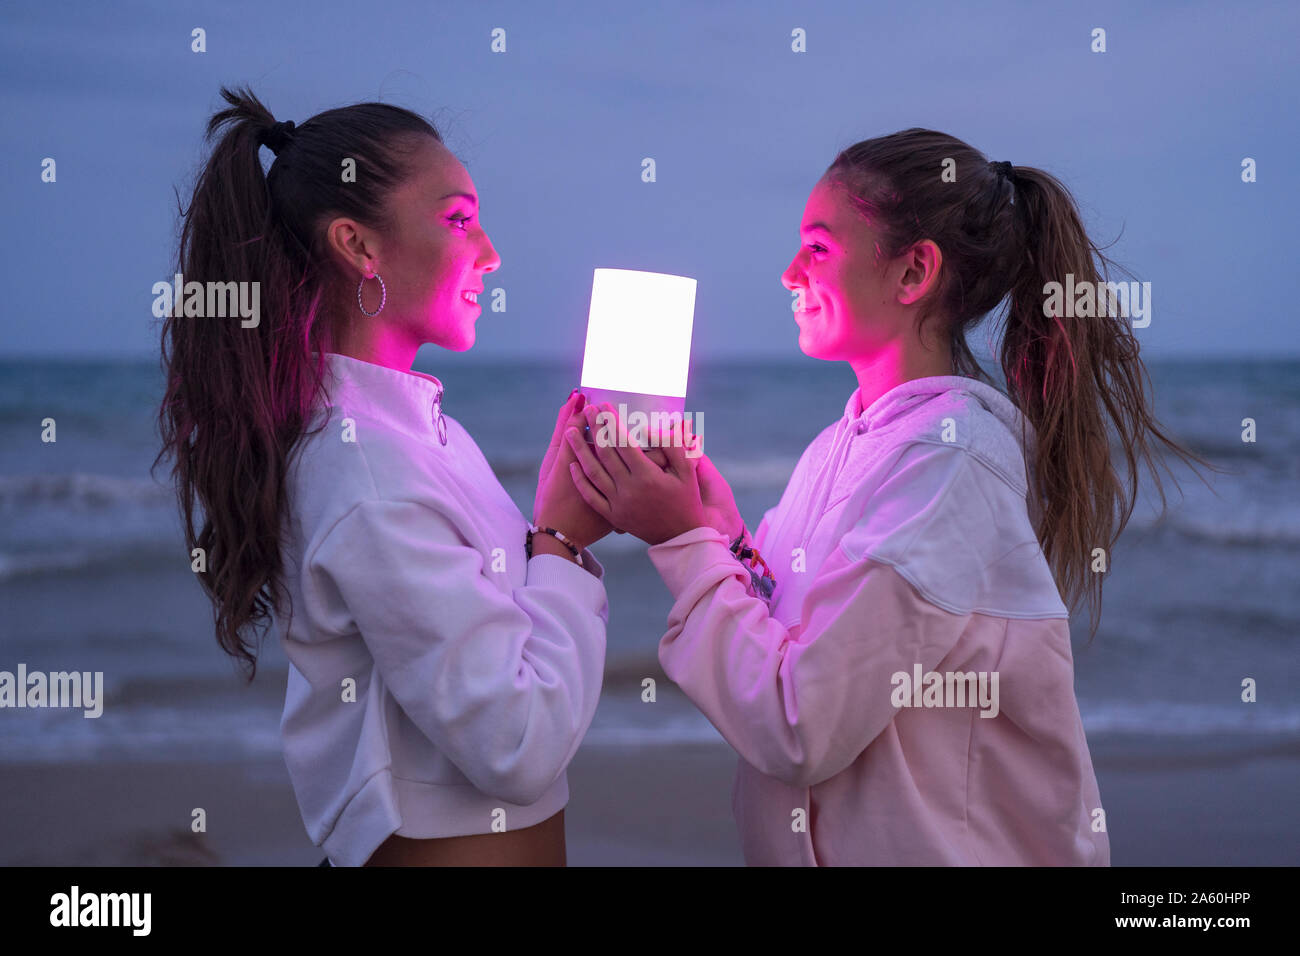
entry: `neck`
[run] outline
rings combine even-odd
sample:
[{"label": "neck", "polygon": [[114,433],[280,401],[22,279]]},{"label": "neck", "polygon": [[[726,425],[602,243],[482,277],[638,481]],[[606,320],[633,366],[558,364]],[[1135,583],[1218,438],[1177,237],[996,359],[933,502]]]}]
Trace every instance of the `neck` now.
[{"label": "neck", "polygon": [[950,347],[928,351],[921,348],[892,347],[850,360],[850,364],[858,380],[860,411],[868,408],[876,399],[905,382],[926,377],[954,375]]},{"label": "neck", "polygon": [[359,360],[409,373],[418,351],[419,344],[393,326],[370,319],[367,323],[355,322],[346,324],[334,347],[335,352]]}]

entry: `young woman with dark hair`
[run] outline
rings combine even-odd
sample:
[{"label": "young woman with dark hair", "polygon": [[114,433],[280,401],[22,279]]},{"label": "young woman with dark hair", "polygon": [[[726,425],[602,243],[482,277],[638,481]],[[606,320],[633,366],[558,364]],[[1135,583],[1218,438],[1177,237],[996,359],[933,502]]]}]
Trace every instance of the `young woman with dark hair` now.
[{"label": "young woman with dark hair", "polygon": [[[941,132],[913,129],[851,145],[834,160],[806,201],[799,251],[781,279],[798,297],[799,346],[809,357],[849,363],[859,381],[840,420],[825,428],[803,454],[780,501],[749,538],[728,486],[708,459],[668,443],[663,469],[632,444],[588,449],[574,428],[565,437],[577,455],[573,479],[595,511],[642,539],[675,600],[659,651],[660,663],[740,754],[732,803],[750,864],[1109,864],[1110,851],[1102,803],[1073,689],[1069,610],[1088,595],[1096,633],[1102,580],[1097,549],[1108,555],[1134,508],[1138,458],[1154,468],[1151,439],[1210,468],[1159,430],[1145,395],[1137,341],[1125,317],[1112,313],[1070,318],[1045,305],[1048,282],[1097,283],[1109,263],[1086,234],[1073,199],[1061,182],[1037,168],[990,162],[971,146]],[[1010,396],[995,388],[966,345],[966,331],[1006,302],[1001,357]],[[1117,475],[1108,426],[1127,467],[1128,494]],[[736,559],[775,570],[774,591]]]},{"label": "young woman with dark hair", "polygon": [[[484,276],[501,263],[479,220],[475,184],[428,121],[394,105],[367,103],[329,110],[300,124],[277,122],[252,92],[221,89],[229,107],[210,118],[209,139],[223,129],[185,209],[178,268],[187,283],[257,283],[258,322],[172,312],[162,330],[166,392],[160,413],[163,459],[170,456],[188,548],[214,608],[217,642],[254,677],[257,649],[252,639],[276,623],[290,666],[282,729],[285,758],[308,833],[333,864],[565,864],[566,770],[594,715],[602,680],[608,610],[601,566],[585,548],[611,529],[574,491],[561,430],[581,421],[582,396],[574,393],[562,408],[539,474],[533,517],[545,530],[534,534],[468,433],[442,410],[445,389],[437,378],[410,370],[422,343],[460,352],[473,346]],[[267,173],[258,154],[263,144],[276,154]]]}]

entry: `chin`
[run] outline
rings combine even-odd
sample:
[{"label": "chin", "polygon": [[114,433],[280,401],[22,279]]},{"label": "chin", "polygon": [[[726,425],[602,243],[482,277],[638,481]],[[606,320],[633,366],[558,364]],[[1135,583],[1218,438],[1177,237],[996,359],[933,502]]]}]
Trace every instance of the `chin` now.
[{"label": "chin", "polygon": [[814,340],[810,341],[805,335],[801,333],[798,340],[798,344],[802,353],[809,357],[814,359],[831,361],[836,360],[834,356],[827,354],[827,350]]},{"label": "chin", "polygon": [[461,352],[467,351],[475,344],[476,338],[475,330],[471,327],[456,334],[439,340],[433,340],[440,346],[450,351]]}]

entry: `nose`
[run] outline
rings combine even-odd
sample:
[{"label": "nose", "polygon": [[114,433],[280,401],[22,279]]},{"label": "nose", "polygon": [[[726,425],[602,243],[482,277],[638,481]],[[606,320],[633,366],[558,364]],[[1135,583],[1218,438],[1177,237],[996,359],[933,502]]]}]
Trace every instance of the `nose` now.
[{"label": "nose", "polygon": [[485,233],[483,234],[484,250],[479,261],[478,266],[483,273],[491,272],[497,270],[501,264],[501,260],[492,243]]},{"label": "nose", "polygon": [[783,273],[781,277],[781,282],[786,289],[790,291],[795,291],[807,285],[803,280],[803,271],[799,264],[799,255],[796,255],[790,264]]}]

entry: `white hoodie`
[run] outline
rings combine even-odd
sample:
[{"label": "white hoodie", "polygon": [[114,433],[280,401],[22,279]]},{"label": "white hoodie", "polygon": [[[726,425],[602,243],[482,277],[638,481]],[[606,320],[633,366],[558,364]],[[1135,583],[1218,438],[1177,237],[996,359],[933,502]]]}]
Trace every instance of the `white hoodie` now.
[{"label": "white hoodie", "polygon": [[[648,550],[675,600],[658,654],[662,665],[740,755],[732,802],[747,863],[764,865],[1109,864],[1109,848],[1100,798],[1074,694],[1068,615],[1031,525],[1020,413],[1002,393],[971,378],[946,376],[908,380],[862,409],[855,389],[840,421],[826,428],[803,454],[778,505],[765,514],[754,541],[778,579],[769,604],[756,594],[720,532],[698,527]],[[948,690],[974,690],[980,673],[997,694],[994,706],[961,706]]]},{"label": "white hoodie", "polygon": [[362,865],[391,833],[414,838],[452,837],[533,826],[554,815],[568,803],[566,769],[594,717],[602,681],[608,613],[602,568],[588,550],[582,554],[588,570],[553,554],[525,559],[526,520],[498,481],[477,445],[460,424],[445,414],[447,444],[440,442],[432,413],[443,386],[436,379],[329,353],[332,417],[322,432],[304,439],[290,469],[284,551],[286,586],[292,598],[292,621],[278,620],[290,669],[281,729],[286,763],[309,837],[339,866]]}]

